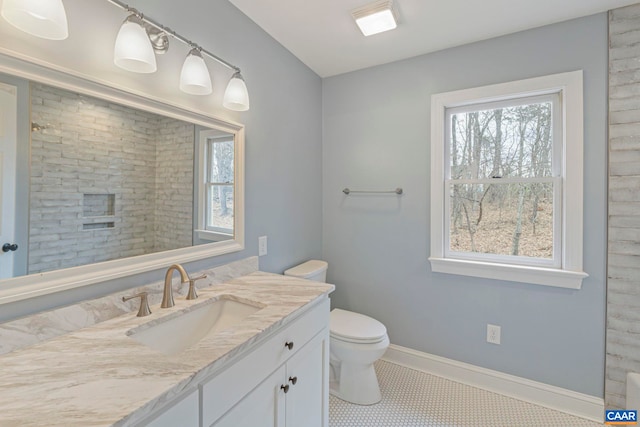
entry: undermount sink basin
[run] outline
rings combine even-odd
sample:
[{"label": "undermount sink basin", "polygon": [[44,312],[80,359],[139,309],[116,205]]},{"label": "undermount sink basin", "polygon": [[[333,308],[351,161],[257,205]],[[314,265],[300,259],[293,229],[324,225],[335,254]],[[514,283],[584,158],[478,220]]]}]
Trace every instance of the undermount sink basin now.
[{"label": "undermount sink basin", "polygon": [[224,295],[215,299],[201,303],[196,307],[169,315],[152,325],[147,324],[139,326],[127,332],[129,337],[153,349],[169,355],[178,354],[206,337],[236,325],[252,314],[263,308],[262,304],[255,302],[239,301]]}]

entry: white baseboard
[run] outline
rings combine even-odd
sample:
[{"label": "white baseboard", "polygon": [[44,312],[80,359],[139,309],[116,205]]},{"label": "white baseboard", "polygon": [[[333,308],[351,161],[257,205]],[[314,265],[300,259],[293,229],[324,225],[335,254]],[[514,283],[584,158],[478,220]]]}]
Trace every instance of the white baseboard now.
[{"label": "white baseboard", "polygon": [[570,414],[598,422],[602,422],[604,415],[604,400],[600,398],[519,377],[430,354],[391,344],[383,359],[393,363],[469,385]]}]

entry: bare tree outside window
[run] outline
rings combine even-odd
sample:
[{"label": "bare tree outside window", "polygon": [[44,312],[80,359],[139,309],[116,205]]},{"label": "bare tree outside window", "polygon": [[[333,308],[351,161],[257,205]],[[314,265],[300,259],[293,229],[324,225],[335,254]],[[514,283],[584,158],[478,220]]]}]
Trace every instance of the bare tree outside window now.
[{"label": "bare tree outside window", "polygon": [[440,93],[431,95],[430,184],[430,263],[433,272],[575,289],[580,289],[583,279],[588,276],[583,270],[583,116],[582,71],[574,71]]},{"label": "bare tree outside window", "polygon": [[449,135],[448,139],[449,169],[448,189],[450,193],[449,216],[449,247],[451,251],[553,259],[554,242],[554,187],[552,163],[553,155],[553,104],[550,100],[520,105],[452,112],[448,116]]}]

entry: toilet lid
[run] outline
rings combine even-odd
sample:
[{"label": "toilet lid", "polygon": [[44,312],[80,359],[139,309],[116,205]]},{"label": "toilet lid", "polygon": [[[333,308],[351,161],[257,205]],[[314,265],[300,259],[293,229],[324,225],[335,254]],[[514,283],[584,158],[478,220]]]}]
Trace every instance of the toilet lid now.
[{"label": "toilet lid", "polygon": [[330,314],[330,334],[335,337],[346,341],[359,342],[365,341],[368,342],[377,342],[383,339],[386,335],[387,331],[385,326],[380,322],[370,317],[361,314],[339,309],[333,309]]}]

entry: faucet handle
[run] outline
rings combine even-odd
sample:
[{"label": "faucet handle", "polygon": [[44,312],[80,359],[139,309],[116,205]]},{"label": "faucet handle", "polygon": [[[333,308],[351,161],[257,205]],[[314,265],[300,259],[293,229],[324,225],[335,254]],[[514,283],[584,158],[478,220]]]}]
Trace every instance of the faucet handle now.
[{"label": "faucet handle", "polygon": [[140,297],[140,306],[136,317],[143,317],[151,314],[151,310],[150,310],[148,302],[148,292],[144,291],[146,292],[141,292],[137,294],[125,297],[122,297],[122,301],[125,302],[134,298]]},{"label": "faucet handle", "polygon": [[188,300],[192,300],[198,298],[198,296],[196,292],[195,283],[198,280],[204,279],[208,276],[206,274],[194,278],[190,278],[189,281],[189,287],[186,299]]}]

